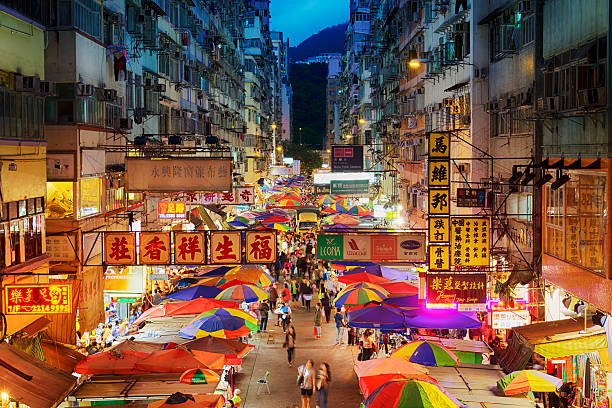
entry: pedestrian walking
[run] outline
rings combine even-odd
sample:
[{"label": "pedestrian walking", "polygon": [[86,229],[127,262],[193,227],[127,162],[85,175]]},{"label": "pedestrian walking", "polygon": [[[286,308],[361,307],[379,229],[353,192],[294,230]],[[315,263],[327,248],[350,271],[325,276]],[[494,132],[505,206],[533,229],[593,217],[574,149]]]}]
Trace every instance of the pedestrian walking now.
[{"label": "pedestrian walking", "polygon": [[269,306],[267,302],[268,301],[263,301],[260,305],[259,311],[260,319],[260,331],[266,331],[267,329],[267,325],[269,314],[270,307]]},{"label": "pedestrian walking", "polygon": [[323,291],[323,295],[321,297],[321,303],[325,314],[326,322],[326,323],[330,323],[331,313],[331,300],[328,295],[327,291],[324,290],[323,286],[321,286],[321,290]]},{"label": "pedestrian walking", "polygon": [[374,338],[374,332],[368,328],[364,333],[363,336],[362,356],[362,361],[366,361],[370,359],[376,350],[376,346]]},{"label": "pedestrian walking", "polygon": [[304,280],[303,290],[302,294],[304,299],[304,303],[307,312],[311,312],[311,304],[313,292],[313,290],[309,281],[305,279]]},{"label": "pedestrian walking", "polygon": [[322,311],[321,304],[317,303],[315,307],[314,324],[314,329],[313,334],[316,340],[321,338],[321,329],[322,315]]},{"label": "pedestrian walking", "polygon": [[279,296],[278,293],[277,287],[277,283],[274,283],[270,288],[268,293],[269,297],[270,305],[269,305],[272,309],[276,307],[276,304]]},{"label": "pedestrian walking", "polygon": [[298,370],[298,384],[300,388],[302,403],[301,408],[311,408],[311,401],[314,389],[315,389],[316,375],[314,368],[314,361],[309,359],[306,364],[299,367]]},{"label": "pedestrian walking", "polygon": [[285,341],[282,347],[287,350],[288,366],[293,368],[294,355],[296,336],[296,332],[294,326],[290,326],[285,336]]},{"label": "pedestrian walking", "polygon": [[282,304],[277,310],[279,310],[278,314],[280,315],[282,324],[283,331],[286,332],[289,325],[291,321],[291,311],[290,307],[286,304]]},{"label": "pedestrian walking", "polygon": [[335,344],[338,345],[342,345],[343,343],[343,338],[345,330],[345,319],[341,308],[337,308],[334,317],[336,328],[336,340]]},{"label": "pedestrian walking", "polygon": [[327,408],[327,404],[329,387],[329,383],[331,380],[331,375],[330,368],[328,363],[322,363],[317,372],[316,379],[317,401],[317,406],[320,408]]}]

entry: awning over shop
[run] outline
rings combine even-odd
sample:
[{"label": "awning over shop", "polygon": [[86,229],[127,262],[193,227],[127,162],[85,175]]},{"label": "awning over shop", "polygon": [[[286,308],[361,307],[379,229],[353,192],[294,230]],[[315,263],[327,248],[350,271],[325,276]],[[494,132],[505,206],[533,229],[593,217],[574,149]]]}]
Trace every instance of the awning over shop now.
[{"label": "awning over shop", "polygon": [[4,342],[0,342],[0,391],[5,392],[11,397],[33,408],[44,408],[55,407],[62,402],[76,383],[76,378],[39,360]]},{"label": "awning over shop", "polygon": [[51,321],[40,315],[6,315],[6,322],[7,326],[5,335],[10,336],[20,331],[22,331],[29,336],[34,336],[39,332],[47,328]]}]

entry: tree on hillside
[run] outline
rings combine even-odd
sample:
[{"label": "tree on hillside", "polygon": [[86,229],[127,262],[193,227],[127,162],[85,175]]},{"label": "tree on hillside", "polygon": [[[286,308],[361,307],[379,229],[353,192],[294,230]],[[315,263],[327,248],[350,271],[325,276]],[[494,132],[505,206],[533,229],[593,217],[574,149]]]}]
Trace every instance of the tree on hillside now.
[{"label": "tree on hillside", "polygon": [[284,156],[287,157],[291,157],[295,160],[300,160],[301,168],[302,173],[310,175],[314,169],[322,167],[322,157],[318,152],[306,146],[291,143],[283,142]]}]

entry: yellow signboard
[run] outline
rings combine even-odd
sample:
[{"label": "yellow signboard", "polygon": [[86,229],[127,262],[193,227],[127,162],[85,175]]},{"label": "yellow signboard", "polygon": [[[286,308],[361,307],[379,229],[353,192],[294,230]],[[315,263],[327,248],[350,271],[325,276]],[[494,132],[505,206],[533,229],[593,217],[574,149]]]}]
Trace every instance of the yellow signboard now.
[{"label": "yellow signboard", "polygon": [[431,132],[429,135],[429,159],[439,159],[450,158],[450,132]]},{"label": "yellow signboard", "polygon": [[430,188],[428,191],[428,197],[429,215],[448,215],[450,212],[450,188],[442,189],[436,189]]},{"label": "yellow signboard", "polygon": [[450,186],[450,161],[446,160],[447,161],[429,161],[429,186],[442,187],[446,187]]},{"label": "yellow signboard", "polygon": [[165,232],[141,232],[140,236],[139,255],[141,264],[170,264],[170,250],[171,250],[169,233]]},{"label": "yellow signboard", "polygon": [[241,237],[241,231],[211,231],[210,246],[210,251],[211,263],[214,264],[241,263],[242,256]]},{"label": "yellow signboard", "polygon": [[429,217],[429,242],[434,243],[448,243],[450,240],[450,221],[448,217]]},{"label": "yellow signboard", "polygon": [[443,245],[429,245],[429,271],[446,271],[450,270],[450,251],[449,246]]},{"label": "yellow signboard", "polygon": [[451,244],[453,249],[451,259],[452,266],[490,266],[489,241],[489,222],[487,218],[451,218]]},{"label": "yellow signboard", "polygon": [[108,265],[132,265],[136,263],[135,244],[135,235],[131,233],[109,233],[104,234],[104,262]]}]

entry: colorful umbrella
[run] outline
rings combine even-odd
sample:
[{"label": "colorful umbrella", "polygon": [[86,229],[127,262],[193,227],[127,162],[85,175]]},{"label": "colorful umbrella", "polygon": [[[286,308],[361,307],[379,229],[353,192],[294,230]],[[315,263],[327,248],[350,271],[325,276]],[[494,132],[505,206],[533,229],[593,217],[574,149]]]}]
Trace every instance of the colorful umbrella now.
[{"label": "colorful umbrella", "polygon": [[238,286],[233,286],[224,290],[216,296],[216,299],[222,300],[226,300],[238,302],[244,302],[250,303],[259,301],[267,299],[268,297],[267,293],[260,288],[256,286],[252,285],[236,285]]},{"label": "colorful umbrella", "polygon": [[334,204],[333,204],[323,210],[322,209],[322,213],[329,213],[327,214],[340,213],[346,211],[346,208],[336,203]]},{"label": "colorful umbrella", "polygon": [[208,384],[212,382],[218,382],[220,378],[219,374],[214,371],[207,369],[195,368],[197,369],[190,369],[184,372],[180,377],[180,382],[188,384]]},{"label": "colorful umbrella", "polygon": [[212,277],[217,276],[222,276],[227,272],[235,267],[235,265],[233,266],[220,266],[215,268],[209,269],[204,270],[198,273],[198,276]]},{"label": "colorful umbrella", "polygon": [[334,300],[334,305],[338,307],[364,304],[373,301],[381,301],[387,298],[389,292],[377,285],[364,282],[353,284],[348,286],[340,292],[338,294]]},{"label": "colorful umbrella", "polygon": [[349,208],[346,212],[348,214],[356,215],[361,216],[371,215],[373,214],[368,208],[361,206],[356,205],[358,206],[353,206]]},{"label": "colorful umbrella", "polygon": [[414,280],[418,278],[418,274],[411,272],[406,271],[374,264],[375,265],[370,265],[360,268],[356,268],[349,271],[345,273],[345,275],[364,272],[372,274],[377,276],[381,276],[394,281],[407,280]]},{"label": "colorful umbrella", "polygon": [[219,294],[221,290],[215,287],[208,286],[204,285],[194,285],[165,297],[164,300],[192,300],[200,297],[209,298],[213,298]]},{"label": "colorful umbrella", "polygon": [[475,315],[475,313],[461,312],[454,310],[448,310],[420,309],[408,317],[406,322],[408,327],[415,328],[459,329],[464,329],[479,328],[482,324]]},{"label": "colorful umbrella", "polygon": [[290,230],[291,229],[289,225],[288,224],[278,223],[274,223],[270,224],[267,224],[266,227],[272,229],[274,229],[278,231],[286,232]]},{"label": "colorful umbrella", "polygon": [[213,308],[227,307],[231,308],[237,306],[235,302],[224,301],[200,297],[192,300],[179,302],[170,302],[155,306],[152,307],[144,312],[132,324],[137,325],[149,319],[169,316],[186,315],[202,313],[206,310]]},{"label": "colorful umbrella", "polygon": [[188,287],[198,282],[200,280],[196,278],[182,278],[176,283],[175,287],[180,289]]},{"label": "colorful umbrella", "polygon": [[246,356],[254,347],[254,345],[246,344],[239,341],[214,337],[204,337],[198,339],[192,340],[183,344],[184,347],[188,349],[195,350],[206,351],[233,357],[242,358]]},{"label": "colorful umbrella", "polygon": [[330,206],[336,203],[337,199],[332,195],[327,194],[329,195],[320,196],[317,200],[317,204],[321,205],[325,205]]},{"label": "colorful umbrella", "polygon": [[459,360],[452,352],[442,345],[438,343],[423,341],[414,341],[403,346],[396,350],[392,355],[404,358],[411,362],[427,366],[457,366]]},{"label": "colorful umbrella", "polygon": [[142,372],[135,368],[136,363],[149,356],[150,354],[128,350],[112,350],[91,355],[78,363],[75,367],[74,371],[79,374],[84,375],[124,374],[131,374],[135,372]]},{"label": "colorful umbrella", "polygon": [[464,405],[451,395],[444,388],[433,382],[420,379],[399,379],[392,380],[382,385],[371,394],[367,398],[364,402],[364,408],[451,408],[464,407]]},{"label": "colorful umbrella", "polygon": [[230,280],[241,280],[253,284],[257,284],[263,287],[270,286],[274,282],[274,278],[266,272],[262,268],[253,266],[242,266],[233,269],[229,271],[225,274],[224,278]]},{"label": "colorful umbrella", "polygon": [[374,303],[374,304],[360,308],[356,310],[351,310],[348,314],[348,323],[351,327],[393,330],[404,329],[408,327],[405,322],[406,320],[405,310],[391,306],[378,304]]},{"label": "colorful umbrella", "polygon": [[284,207],[296,207],[300,205],[300,201],[296,199],[286,199],[277,202],[276,205]]},{"label": "colorful umbrella", "polygon": [[399,357],[387,357],[358,362],[354,364],[354,370],[359,379],[359,384],[365,399],[372,392],[381,385],[391,380],[395,379],[410,378],[427,379],[436,382],[432,378],[428,376],[429,372],[426,367],[411,363]]},{"label": "colorful umbrella", "polygon": [[176,349],[161,350],[152,353],[135,364],[136,368],[143,371],[153,373],[181,373],[189,369],[198,368],[222,369],[225,362],[225,356],[220,354],[206,352],[193,350],[187,350],[183,348],[174,348]]},{"label": "colorful umbrella", "polygon": [[361,282],[367,282],[371,283],[380,284],[390,282],[390,280],[385,278],[363,272],[361,273],[344,275],[338,278],[337,281],[345,284],[349,284]]},{"label": "colorful umbrella", "polygon": [[237,216],[229,219],[228,219],[227,223],[232,226],[237,227],[247,227],[250,222],[249,218],[238,216]]},{"label": "colorful umbrella", "polygon": [[562,385],[563,381],[556,377],[534,370],[523,370],[513,372],[500,379],[497,383],[497,388],[506,395],[510,395],[522,393],[530,391],[535,392],[554,392]]},{"label": "colorful umbrella", "polygon": [[346,225],[359,225],[360,221],[355,217],[347,214],[336,214],[328,217],[327,216],[325,221],[328,223],[338,223]]},{"label": "colorful umbrella", "polygon": [[234,338],[246,336],[252,332],[258,331],[257,322],[253,323],[254,318],[246,319],[241,315],[236,315],[232,314],[233,309],[218,309],[213,314],[209,314],[195,319],[178,332],[180,337],[192,339],[210,336],[221,338]]},{"label": "colorful umbrella", "polygon": [[153,402],[148,404],[146,408],[217,408],[222,406],[224,400],[222,395],[213,394],[197,395],[183,394],[178,392],[165,399]]},{"label": "colorful umbrella", "polygon": [[[419,288],[414,285],[404,281],[391,281],[387,280],[386,282],[379,283],[381,287],[382,287],[389,291],[390,297],[394,297],[410,295],[414,295],[419,293]],[[349,276],[353,276],[358,274],[348,275]],[[369,274],[367,275],[374,276]]]},{"label": "colorful umbrella", "polygon": [[[230,287],[240,285],[244,285],[253,284],[250,282],[236,279],[232,279],[224,278],[216,285],[219,289],[224,290]],[[261,287],[259,283],[257,283],[257,286]]]}]

